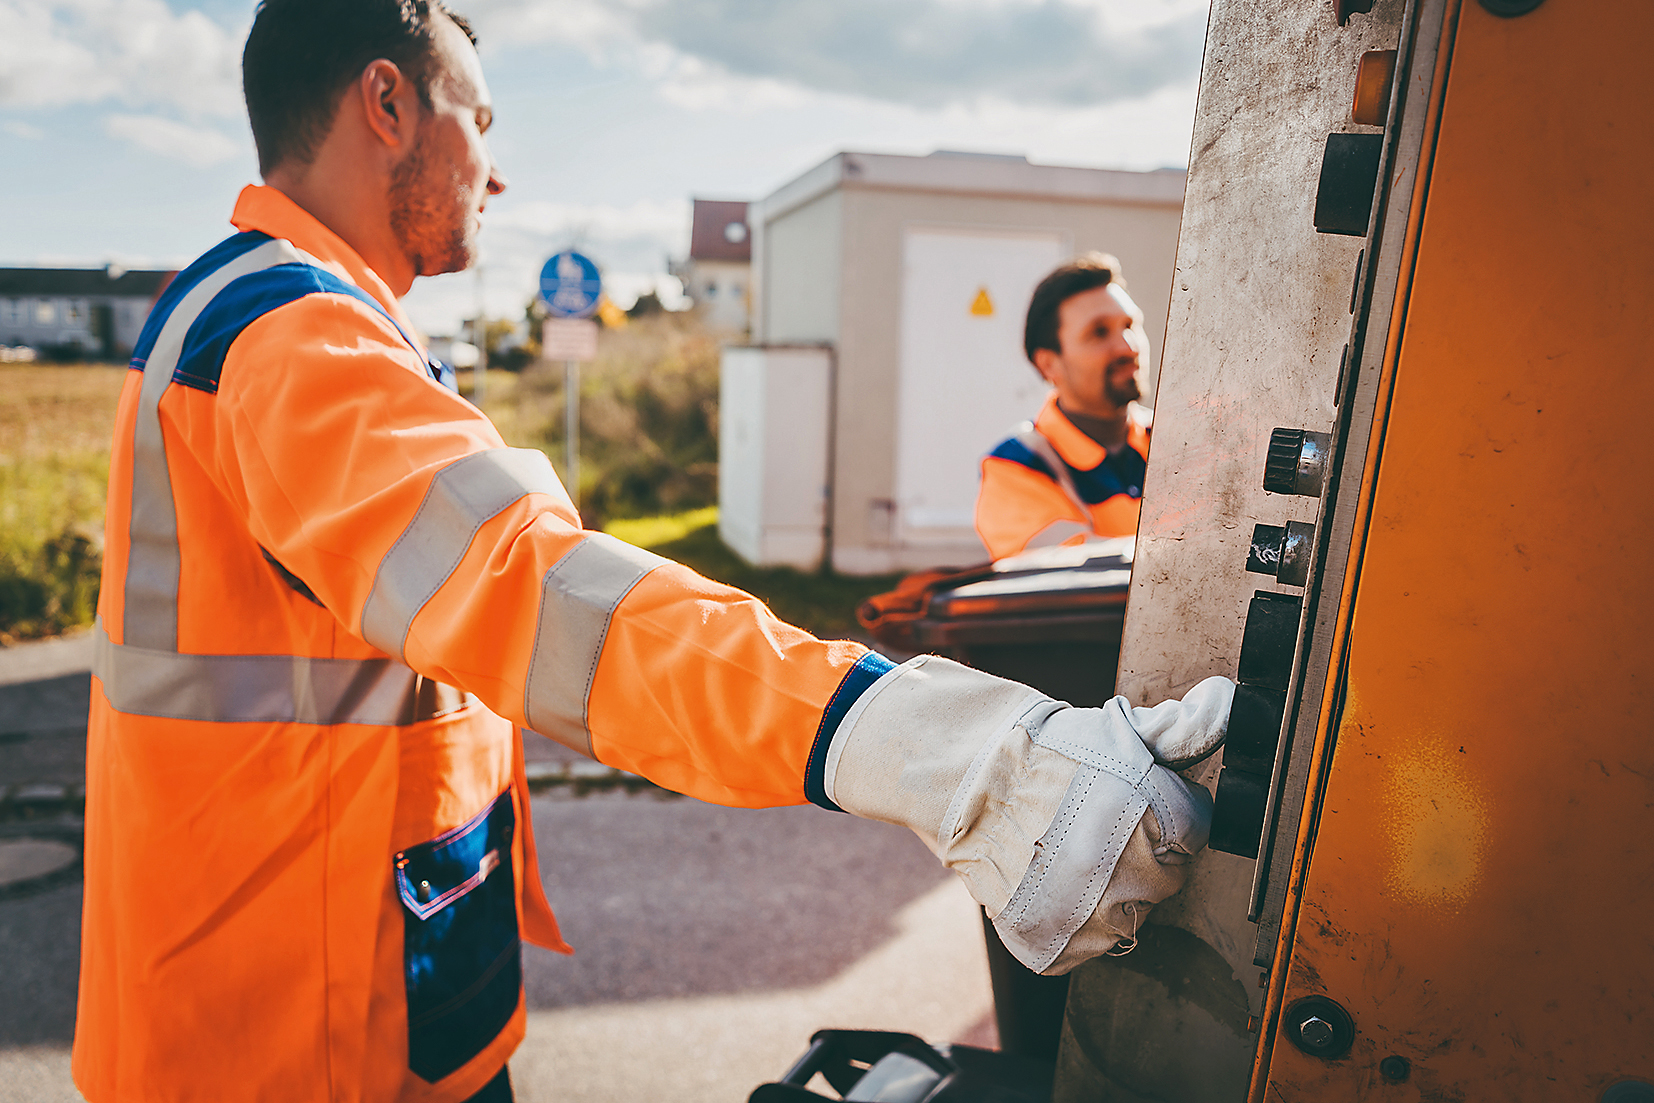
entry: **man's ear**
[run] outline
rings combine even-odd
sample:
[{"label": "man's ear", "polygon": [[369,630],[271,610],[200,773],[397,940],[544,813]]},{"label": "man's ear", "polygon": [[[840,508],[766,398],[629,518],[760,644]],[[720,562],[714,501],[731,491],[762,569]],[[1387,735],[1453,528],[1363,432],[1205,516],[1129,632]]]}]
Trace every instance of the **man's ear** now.
[{"label": "man's ear", "polygon": [[394,63],[386,59],[376,59],[364,69],[355,86],[355,94],[359,96],[368,126],[390,149],[399,150],[412,146],[419,119],[419,96],[411,78]]},{"label": "man's ear", "polygon": [[1058,354],[1052,350],[1044,348],[1035,348],[1033,358],[1033,366],[1047,382],[1055,385],[1056,379],[1054,378],[1059,358]]}]

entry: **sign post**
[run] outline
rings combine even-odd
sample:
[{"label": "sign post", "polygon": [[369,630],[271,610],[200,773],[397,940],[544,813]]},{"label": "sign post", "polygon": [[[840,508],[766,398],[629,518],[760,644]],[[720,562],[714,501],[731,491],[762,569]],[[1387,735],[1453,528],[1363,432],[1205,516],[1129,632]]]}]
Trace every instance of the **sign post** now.
[{"label": "sign post", "polygon": [[543,327],[543,355],[550,359],[563,359],[565,368],[566,483],[571,499],[579,509],[579,413],[579,363],[596,357],[597,322],[590,320],[601,302],[601,278],[595,263],[585,256],[571,250],[565,250],[550,258],[543,267],[540,280],[540,295],[550,315]]}]

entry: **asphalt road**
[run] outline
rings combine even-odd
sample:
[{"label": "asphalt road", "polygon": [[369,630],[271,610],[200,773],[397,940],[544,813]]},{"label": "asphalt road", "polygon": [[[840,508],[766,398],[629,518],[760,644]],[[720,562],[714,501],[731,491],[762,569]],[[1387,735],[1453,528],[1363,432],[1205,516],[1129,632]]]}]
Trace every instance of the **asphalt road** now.
[{"label": "asphalt road", "polygon": [[[813,1029],[829,1026],[908,1030],[933,1040],[993,1044],[991,1001],[977,912],[961,887],[907,831],[810,808],[730,810],[650,790],[577,793],[566,785],[535,797],[535,824],[546,888],[575,956],[526,950],[529,1036],[511,1066],[520,1101],[707,1103],[741,1101],[759,1082],[779,1076],[803,1050]],[[0,899],[0,1102],[79,1100],[67,1074],[78,964],[80,885],[76,882],[24,898]],[[73,786],[84,774],[85,644],[0,649],[0,787],[43,782]],[[539,762],[566,756],[560,748],[530,736],[528,757]]]}]

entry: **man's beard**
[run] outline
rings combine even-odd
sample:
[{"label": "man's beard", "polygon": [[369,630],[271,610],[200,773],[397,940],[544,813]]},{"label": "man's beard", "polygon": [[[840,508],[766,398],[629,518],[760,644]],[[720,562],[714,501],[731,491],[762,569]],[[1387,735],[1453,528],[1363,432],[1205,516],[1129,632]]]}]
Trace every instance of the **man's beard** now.
[{"label": "man's beard", "polygon": [[388,191],[391,230],[418,275],[432,275],[466,270],[474,260],[475,250],[471,216],[471,188],[457,181],[457,174],[433,172],[426,137],[422,133],[407,157],[395,167]]},{"label": "man's beard", "polygon": [[1135,371],[1117,380],[1113,371],[1115,365],[1111,365],[1104,381],[1104,394],[1114,406],[1122,408],[1141,397],[1141,391]]}]

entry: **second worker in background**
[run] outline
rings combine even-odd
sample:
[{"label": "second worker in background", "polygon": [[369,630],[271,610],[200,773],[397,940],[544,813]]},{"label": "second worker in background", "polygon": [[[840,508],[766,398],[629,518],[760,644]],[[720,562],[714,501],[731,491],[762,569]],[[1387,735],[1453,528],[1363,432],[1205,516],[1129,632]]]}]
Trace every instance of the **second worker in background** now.
[{"label": "second worker in background", "polygon": [[1024,424],[984,458],[976,515],[976,529],[995,560],[1034,548],[1082,542],[1089,539],[1136,535],[1153,413],[1140,403],[1139,373],[1150,357],[1141,311],[1126,292],[1118,260],[1106,254],[1090,254],[1057,268],[1043,279],[1032,294],[1025,326],[1024,349],[1029,361],[1054,389],[1033,422]]}]

